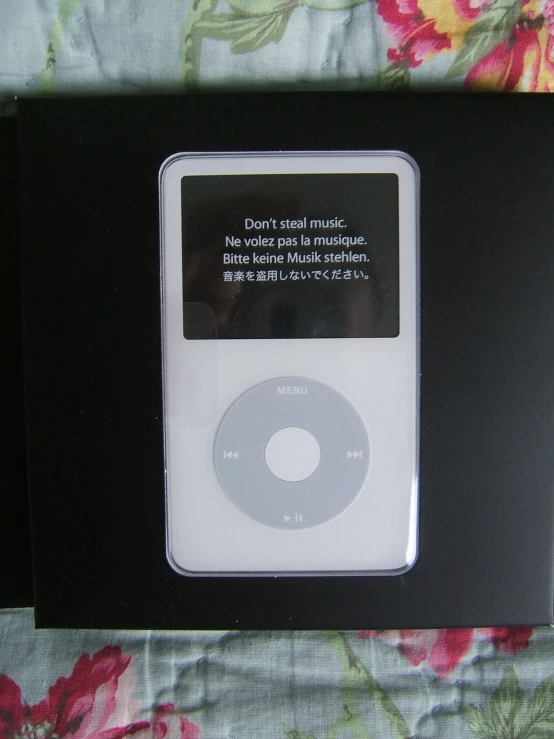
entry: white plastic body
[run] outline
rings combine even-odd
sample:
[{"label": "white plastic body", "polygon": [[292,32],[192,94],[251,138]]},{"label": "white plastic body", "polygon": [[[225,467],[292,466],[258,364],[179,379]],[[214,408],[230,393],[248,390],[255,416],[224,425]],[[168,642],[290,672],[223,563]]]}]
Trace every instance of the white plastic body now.
[{"label": "white plastic body", "polygon": [[[190,575],[235,575],[400,574],[412,566],[417,558],[418,505],[419,351],[418,169],[411,158],[400,152],[179,154],[167,160],[160,169],[162,323],[167,541],[167,558],[176,571]],[[399,181],[399,264],[400,330],[397,338],[200,340],[186,340],[183,335],[181,181],[184,176],[267,174],[396,173]],[[239,510],[221,490],[213,464],[213,446],[219,423],[230,405],[253,385],[281,376],[303,376],[319,380],[342,393],[360,413],[368,430],[371,458],[365,484],[352,504],[334,519],[313,528],[287,531],[258,523]]]}]

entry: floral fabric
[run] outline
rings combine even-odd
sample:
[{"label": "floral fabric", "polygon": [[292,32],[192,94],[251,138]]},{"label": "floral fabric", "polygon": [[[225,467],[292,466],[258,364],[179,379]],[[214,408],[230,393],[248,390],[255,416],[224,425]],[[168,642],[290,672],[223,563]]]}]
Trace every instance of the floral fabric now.
[{"label": "floral fabric", "polygon": [[554,0],[155,0],[2,0],[0,7],[0,91],[9,92],[66,89],[134,90],[156,87],[192,87],[213,85],[336,85],[385,89],[430,86],[517,91],[554,91]]},{"label": "floral fabric", "polygon": [[545,739],[554,736],[554,630],[548,626],[535,629],[467,629],[383,632],[130,632],[34,630],[31,609],[0,611],[0,739],[198,739],[472,739]]}]

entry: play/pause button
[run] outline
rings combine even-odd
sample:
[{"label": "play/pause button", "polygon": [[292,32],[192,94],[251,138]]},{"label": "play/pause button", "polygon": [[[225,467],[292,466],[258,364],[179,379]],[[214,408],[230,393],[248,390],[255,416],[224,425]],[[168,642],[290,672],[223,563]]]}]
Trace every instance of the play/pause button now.
[{"label": "play/pause button", "polygon": [[296,514],[290,515],[284,514],[283,516],[283,520],[285,523],[290,521],[294,521],[294,523],[302,523],[303,521],[303,515],[301,514]]}]

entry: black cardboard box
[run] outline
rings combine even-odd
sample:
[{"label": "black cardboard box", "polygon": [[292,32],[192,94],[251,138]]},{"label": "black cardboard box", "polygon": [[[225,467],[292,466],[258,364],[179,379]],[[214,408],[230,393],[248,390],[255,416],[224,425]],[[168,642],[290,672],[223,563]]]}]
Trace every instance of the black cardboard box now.
[{"label": "black cardboard box", "polygon": [[1,330],[3,354],[2,391],[3,451],[1,481],[0,548],[0,608],[31,606],[33,601],[32,572],[28,499],[25,466],[24,398],[22,376],[21,316],[21,282],[18,215],[17,127],[15,119],[0,117],[0,241],[2,249]]},{"label": "black cardboard box", "polygon": [[[409,628],[550,623],[553,619],[554,355],[554,100],[551,96],[519,95],[308,93],[115,97],[19,100],[23,258],[25,376],[37,627],[261,629],[290,628]],[[178,575],[167,563],[165,547],[159,287],[158,170],[166,157],[180,151],[262,151],[281,150],[401,150],[415,158],[421,173],[421,426],[419,558],[413,568],[401,576],[190,578]]]}]

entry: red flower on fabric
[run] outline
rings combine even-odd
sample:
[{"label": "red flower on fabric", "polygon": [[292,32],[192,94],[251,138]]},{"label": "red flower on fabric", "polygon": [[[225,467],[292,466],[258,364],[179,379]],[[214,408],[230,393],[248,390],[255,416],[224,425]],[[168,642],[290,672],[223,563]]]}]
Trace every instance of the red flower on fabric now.
[{"label": "red flower on fabric", "polygon": [[484,628],[479,631],[490,641],[494,644],[495,648],[508,654],[514,655],[524,650],[529,646],[529,642],[533,632],[533,627],[498,627],[494,628]]},{"label": "red flower on fabric", "polygon": [[[48,697],[31,706],[23,702],[20,688],[8,675],[0,674],[0,739],[119,739],[144,732],[150,737],[161,739],[167,735],[170,721],[166,707],[156,712],[153,721],[129,721],[130,716],[136,713],[132,697],[134,685],[130,665],[132,657],[121,653],[120,648],[107,646],[92,656],[84,653],[77,661],[70,677],[60,677],[48,692]],[[180,715],[178,735],[172,734],[170,739],[199,739],[200,729]]]},{"label": "red flower on fabric", "polygon": [[445,49],[450,49],[451,43],[448,34],[439,32],[434,19],[427,18],[419,6],[417,0],[377,0],[377,10],[387,25],[387,29],[396,43],[388,49],[387,56],[389,61],[399,63],[411,67],[417,67],[427,58]]},{"label": "red flower on fabric", "polygon": [[[447,677],[469,652],[474,642],[476,630],[471,628],[459,629],[374,631],[376,630],[358,631],[359,638],[379,638],[397,647],[411,665],[416,666],[424,662],[441,678]],[[478,629],[500,651],[514,654],[528,647],[533,628],[523,627]]]}]

